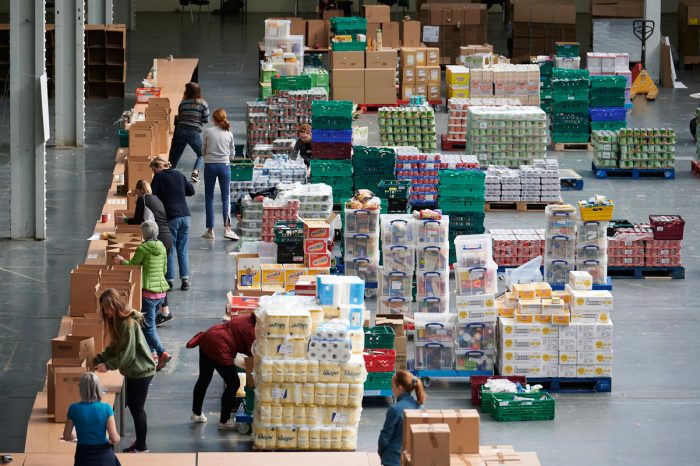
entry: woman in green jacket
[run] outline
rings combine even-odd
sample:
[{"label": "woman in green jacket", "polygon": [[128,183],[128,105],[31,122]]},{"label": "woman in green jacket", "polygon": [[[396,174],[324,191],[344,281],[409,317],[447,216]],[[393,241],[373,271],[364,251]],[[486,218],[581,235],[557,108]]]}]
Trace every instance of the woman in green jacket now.
[{"label": "woman in green jacket", "polygon": [[144,407],[150,383],[154,375],[156,365],[152,357],[149,347],[141,330],[140,324],[143,318],[142,314],[129,308],[116,290],[109,288],[104,291],[99,298],[99,302],[105,328],[111,342],[107,348],[95,358],[95,369],[99,372],[106,372],[110,370],[119,370],[126,380],[126,404],[130,411],[133,418],[136,435],[136,441],[123,451],[129,453],[147,452],[146,438],[147,434],[147,421]]},{"label": "woman in green jacket", "polygon": [[137,249],[132,259],[127,261],[121,256],[117,255],[114,260],[118,263],[125,265],[142,265],[142,312],[144,316],[143,325],[143,332],[151,350],[157,355],[157,371],[162,370],[171,359],[171,354],[164,349],[156,329],[156,316],[164,302],[169,286],[165,277],[167,269],[167,251],[162,242],[158,240],[158,226],[154,221],[148,220],[141,224],[142,235],[144,241]]}]

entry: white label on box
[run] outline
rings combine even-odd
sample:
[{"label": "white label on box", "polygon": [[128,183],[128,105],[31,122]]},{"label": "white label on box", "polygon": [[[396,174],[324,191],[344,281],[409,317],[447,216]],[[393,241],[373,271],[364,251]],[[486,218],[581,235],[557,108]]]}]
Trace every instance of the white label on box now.
[{"label": "white label on box", "polygon": [[287,394],[287,390],[283,388],[273,388],[271,391],[271,395],[273,399],[285,399]]},{"label": "white label on box", "polygon": [[563,338],[559,337],[559,350],[566,352],[573,352],[577,351],[577,338]]},{"label": "white label on box", "polygon": [[540,351],[505,351],[502,353],[501,360],[508,364],[541,364],[542,356]]},{"label": "white label on box", "polygon": [[439,42],[439,34],[440,26],[423,26],[423,34],[422,41],[425,43],[435,43]]},{"label": "white label on box", "polygon": [[571,317],[571,321],[574,323],[587,323],[591,324],[598,323],[605,323],[610,322],[610,316],[609,312],[605,311],[583,311],[573,312],[572,310]]},{"label": "white label on box", "polygon": [[608,365],[613,364],[613,351],[600,351],[598,352],[578,352],[577,357],[577,364],[604,365]]},{"label": "white label on box", "polygon": [[581,352],[612,351],[612,340],[588,338],[583,339],[579,338],[577,341],[577,351]]},{"label": "white label on box", "polygon": [[335,412],[337,413],[333,413],[332,418],[333,423],[344,424],[348,423],[348,418],[346,414],[341,412]]},{"label": "white label on box", "polygon": [[560,365],[558,366],[559,370],[559,374],[558,377],[563,378],[573,378],[577,377],[577,366],[575,365]]},{"label": "white label on box", "polygon": [[542,341],[542,350],[545,351],[553,351],[551,350],[557,351],[560,349],[559,338],[543,338]]},{"label": "white label on box", "polygon": [[577,338],[577,331],[578,325],[574,324],[573,325],[569,325],[559,326],[558,332],[559,334],[560,339],[563,338]]},{"label": "white label on box", "polygon": [[501,375],[521,375],[533,377],[540,376],[542,372],[541,365],[535,365],[507,364],[501,364]]},{"label": "white label on box", "polygon": [[541,376],[544,377],[559,377],[559,366],[556,364],[543,364],[541,367]]},{"label": "white label on box", "polygon": [[507,350],[540,350],[542,346],[542,338],[503,338],[503,347]]}]

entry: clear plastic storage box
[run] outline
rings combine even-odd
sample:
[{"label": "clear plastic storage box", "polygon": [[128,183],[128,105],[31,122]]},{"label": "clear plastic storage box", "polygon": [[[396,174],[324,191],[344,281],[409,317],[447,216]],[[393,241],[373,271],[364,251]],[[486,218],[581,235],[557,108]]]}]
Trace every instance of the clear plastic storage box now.
[{"label": "clear plastic storage box", "polygon": [[415,343],[437,343],[450,344],[454,343],[455,333],[456,315],[447,313],[414,313],[415,335]]},{"label": "clear plastic storage box", "polygon": [[488,323],[458,323],[456,327],[456,345],[458,349],[467,350],[494,350],[496,347],[496,322],[490,322]]},{"label": "clear plastic storage box", "polygon": [[440,343],[415,343],[415,370],[453,370],[454,366],[454,347],[452,343],[448,344]]},{"label": "clear plastic storage box", "polygon": [[431,220],[425,219],[416,221],[416,234],[419,245],[426,244],[442,244],[449,241],[449,217],[444,215],[440,220]]},{"label": "clear plastic storage box", "polygon": [[457,236],[454,241],[455,245],[456,259],[456,264],[463,267],[473,267],[486,266],[492,259],[492,237],[487,233],[482,235],[465,235]]},{"label": "clear plastic storage box", "polygon": [[449,268],[449,244],[446,243],[438,245],[419,245],[416,250],[416,260],[417,270],[425,272],[439,271],[443,271]]},{"label": "clear plastic storage box", "polygon": [[413,244],[416,240],[415,236],[416,230],[416,220],[410,215],[398,215],[386,214],[381,216],[381,227],[382,241],[384,245],[390,245]]},{"label": "clear plastic storage box", "polygon": [[498,265],[491,259],[485,266],[467,267],[455,266],[455,278],[458,294],[464,296],[468,295],[495,294],[497,291],[497,275]]}]

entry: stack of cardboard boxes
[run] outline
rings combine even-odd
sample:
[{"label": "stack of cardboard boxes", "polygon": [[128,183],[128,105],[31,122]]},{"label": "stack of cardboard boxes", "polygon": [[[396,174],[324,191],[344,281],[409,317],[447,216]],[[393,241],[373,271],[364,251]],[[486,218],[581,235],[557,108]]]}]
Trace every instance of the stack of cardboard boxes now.
[{"label": "stack of cardboard boxes", "polygon": [[132,122],[129,128],[129,149],[128,156],[124,158],[125,170],[125,184],[129,192],[133,191],[138,180],[152,181],[153,173],[150,167],[150,163],[153,158],[168,151],[168,139],[172,128],[170,114],[170,101],[166,98],[151,98],[145,111],[145,119]]},{"label": "stack of cardboard boxes", "polygon": [[512,26],[511,61],[515,63],[529,63],[531,56],[548,55],[554,52],[554,43],[558,41],[576,41],[576,3],[572,0],[512,0],[512,10],[511,17],[513,22]]},{"label": "stack of cardboard boxes", "polygon": [[460,47],[469,44],[484,44],[487,40],[487,12],[486,5],[457,3],[429,3],[421,5],[419,12],[423,27],[422,34],[422,42],[431,47],[437,47],[440,51],[440,64],[456,64],[460,55]]},{"label": "stack of cardboard boxes", "polygon": [[363,5],[364,16],[367,20],[367,33],[368,45],[371,50],[376,48],[373,44],[377,44],[377,39],[378,31],[381,31],[382,37],[382,47],[397,48],[400,46],[400,23],[390,21],[390,7],[387,5]]},{"label": "stack of cardboard boxes", "polygon": [[55,422],[59,423],[66,422],[68,409],[71,404],[80,400],[79,387],[79,380],[83,373],[93,369],[93,362],[96,354],[94,342],[94,338],[75,335],[64,335],[51,340],[52,357],[47,364],[47,413],[54,415]]},{"label": "stack of cardboard boxes", "polygon": [[393,104],[396,100],[397,49],[383,49],[376,51],[334,51],[331,56],[332,78],[332,100],[348,100],[358,104]]},{"label": "stack of cardboard boxes", "polygon": [[540,462],[535,452],[515,452],[510,445],[498,445],[480,446],[480,416],[476,410],[459,409],[451,410],[407,410],[404,413],[401,466],[426,466],[439,465],[484,466],[504,464],[511,466],[539,466]]},{"label": "stack of cardboard boxes", "polygon": [[440,58],[440,49],[433,47],[401,47],[400,55],[401,95],[400,100],[409,100],[416,95],[424,96],[430,102],[441,100],[441,81]]},{"label": "stack of cardboard boxes", "polygon": [[678,8],[678,48],[684,65],[700,64],[700,0],[680,0]]}]

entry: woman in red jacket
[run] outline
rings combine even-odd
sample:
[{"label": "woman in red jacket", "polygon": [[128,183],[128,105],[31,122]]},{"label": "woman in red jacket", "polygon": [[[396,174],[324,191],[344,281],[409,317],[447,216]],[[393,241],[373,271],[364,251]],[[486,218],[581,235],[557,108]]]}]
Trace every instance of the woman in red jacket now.
[{"label": "woman in red jacket", "polygon": [[204,332],[198,342],[199,350],[199,376],[193,391],[193,400],[191,420],[195,422],[206,422],[207,418],[202,412],[203,402],[215,369],[225,382],[225,388],[221,398],[221,411],[219,429],[224,430],[231,430],[237,428],[231,416],[236,395],[240,386],[240,380],[234,364],[234,359],[238,353],[252,356],[252,346],[255,340],[255,325],[256,319],[254,314],[235,316],[226,323],[214,325]]}]

